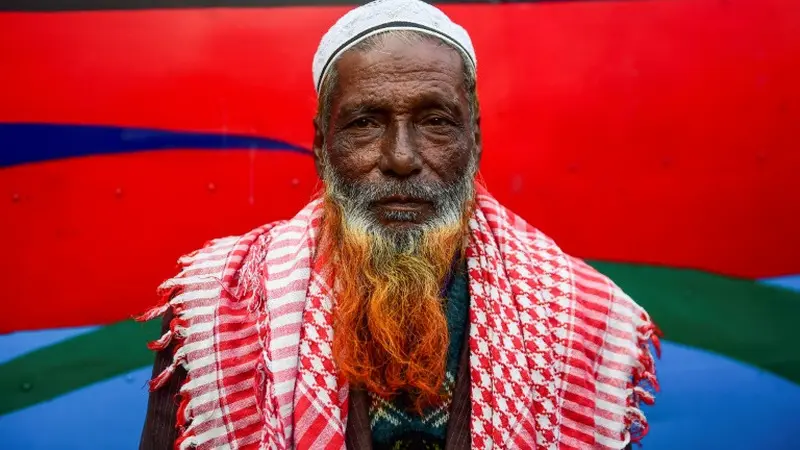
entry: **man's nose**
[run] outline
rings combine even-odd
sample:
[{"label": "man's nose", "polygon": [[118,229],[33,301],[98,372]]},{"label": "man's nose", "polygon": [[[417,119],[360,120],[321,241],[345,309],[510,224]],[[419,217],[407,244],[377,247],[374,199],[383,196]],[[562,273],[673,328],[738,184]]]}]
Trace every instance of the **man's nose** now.
[{"label": "man's nose", "polygon": [[381,159],[379,165],[380,170],[387,176],[402,178],[406,178],[419,173],[422,169],[422,162],[418,150],[414,141],[410,124],[400,122],[394,124],[390,129],[383,144]]}]

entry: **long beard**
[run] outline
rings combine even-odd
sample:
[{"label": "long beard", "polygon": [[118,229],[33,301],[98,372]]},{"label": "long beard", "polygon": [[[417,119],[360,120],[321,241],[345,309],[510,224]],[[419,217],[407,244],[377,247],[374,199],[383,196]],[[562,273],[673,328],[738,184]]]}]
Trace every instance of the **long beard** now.
[{"label": "long beard", "polygon": [[[389,399],[400,392],[409,394],[414,409],[420,411],[427,406],[438,404],[442,397],[449,337],[441,289],[458,253],[463,254],[474,197],[474,167],[472,163],[463,178],[453,187],[422,186],[409,183],[392,183],[374,187],[345,185],[327,170],[323,238],[331,238],[336,282],[336,304],[334,312],[333,354],[339,373],[352,384],[364,387],[375,394]],[[404,232],[388,230],[374,218],[368,208],[374,201],[388,195],[407,195],[436,201],[436,218]]]}]

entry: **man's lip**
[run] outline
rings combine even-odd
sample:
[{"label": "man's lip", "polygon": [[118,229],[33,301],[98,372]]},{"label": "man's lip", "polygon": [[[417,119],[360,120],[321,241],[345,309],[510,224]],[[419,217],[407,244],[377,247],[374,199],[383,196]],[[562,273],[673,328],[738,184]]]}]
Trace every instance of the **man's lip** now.
[{"label": "man's lip", "polygon": [[403,209],[408,210],[421,208],[431,203],[422,199],[400,196],[392,196],[380,200],[377,204],[377,206],[394,209]]}]

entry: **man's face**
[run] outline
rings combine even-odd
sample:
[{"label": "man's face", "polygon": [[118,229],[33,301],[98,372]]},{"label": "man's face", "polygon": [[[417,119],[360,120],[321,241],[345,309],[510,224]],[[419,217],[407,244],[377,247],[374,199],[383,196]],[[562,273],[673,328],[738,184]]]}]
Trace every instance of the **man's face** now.
[{"label": "man's face", "polygon": [[468,96],[464,89],[464,68],[460,54],[450,47],[425,40],[413,43],[388,35],[377,47],[364,51],[349,51],[337,61],[337,85],[332,97],[329,121],[325,136],[318,127],[315,152],[330,194],[342,205],[347,219],[370,231],[394,237],[420,233],[427,229],[460,221],[467,199],[472,193],[472,183],[479,152],[477,127],[470,113]]},{"label": "man's face", "polygon": [[447,321],[442,306],[441,287],[459,249],[463,245],[478,156],[477,127],[471,117],[464,79],[462,61],[458,51],[433,41],[384,35],[366,50],[350,50],[337,61],[327,127],[317,125],[315,148],[318,169],[326,186],[326,234],[336,237],[336,266],[337,292],[332,350],[339,370],[352,383],[365,386],[371,391],[388,397],[402,389],[414,393],[416,407],[437,402],[444,377],[448,338]]}]

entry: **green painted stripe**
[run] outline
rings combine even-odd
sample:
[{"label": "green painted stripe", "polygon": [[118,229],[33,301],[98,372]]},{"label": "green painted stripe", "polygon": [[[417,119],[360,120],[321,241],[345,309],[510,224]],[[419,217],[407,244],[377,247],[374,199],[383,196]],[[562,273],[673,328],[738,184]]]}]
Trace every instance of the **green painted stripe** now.
[{"label": "green painted stripe", "polygon": [[[800,314],[800,293],[764,285],[748,280],[734,279],[691,270],[594,262],[596,268],[611,277],[636,300],[646,308],[665,333],[666,339],[719,353],[768,370],[800,384],[800,354],[795,347],[797,340],[792,328]],[[29,353],[0,366],[0,414],[24,408],[96,382],[152,364],[153,355],[145,346],[146,341],[157,338],[160,331],[159,320],[143,324],[125,321]]]},{"label": "green painted stripe", "polygon": [[146,348],[146,342],[155,339],[160,331],[160,321],[153,321],[143,324],[131,321],[124,321],[58,343],[48,347],[41,348],[0,365],[0,415],[51,399],[68,392],[145,366],[152,365],[154,359],[153,352]]},{"label": "green painted stripe", "polygon": [[798,341],[796,329],[800,311],[800,293],[747,280],[730,278],[699,271],[637,265],[592,262],[593,266],[611,278],[633,298],[647,310],[665,334],[664,339],[712,351],[767,370],[796,383],[800,383],[800,353],[797,349]]}]

